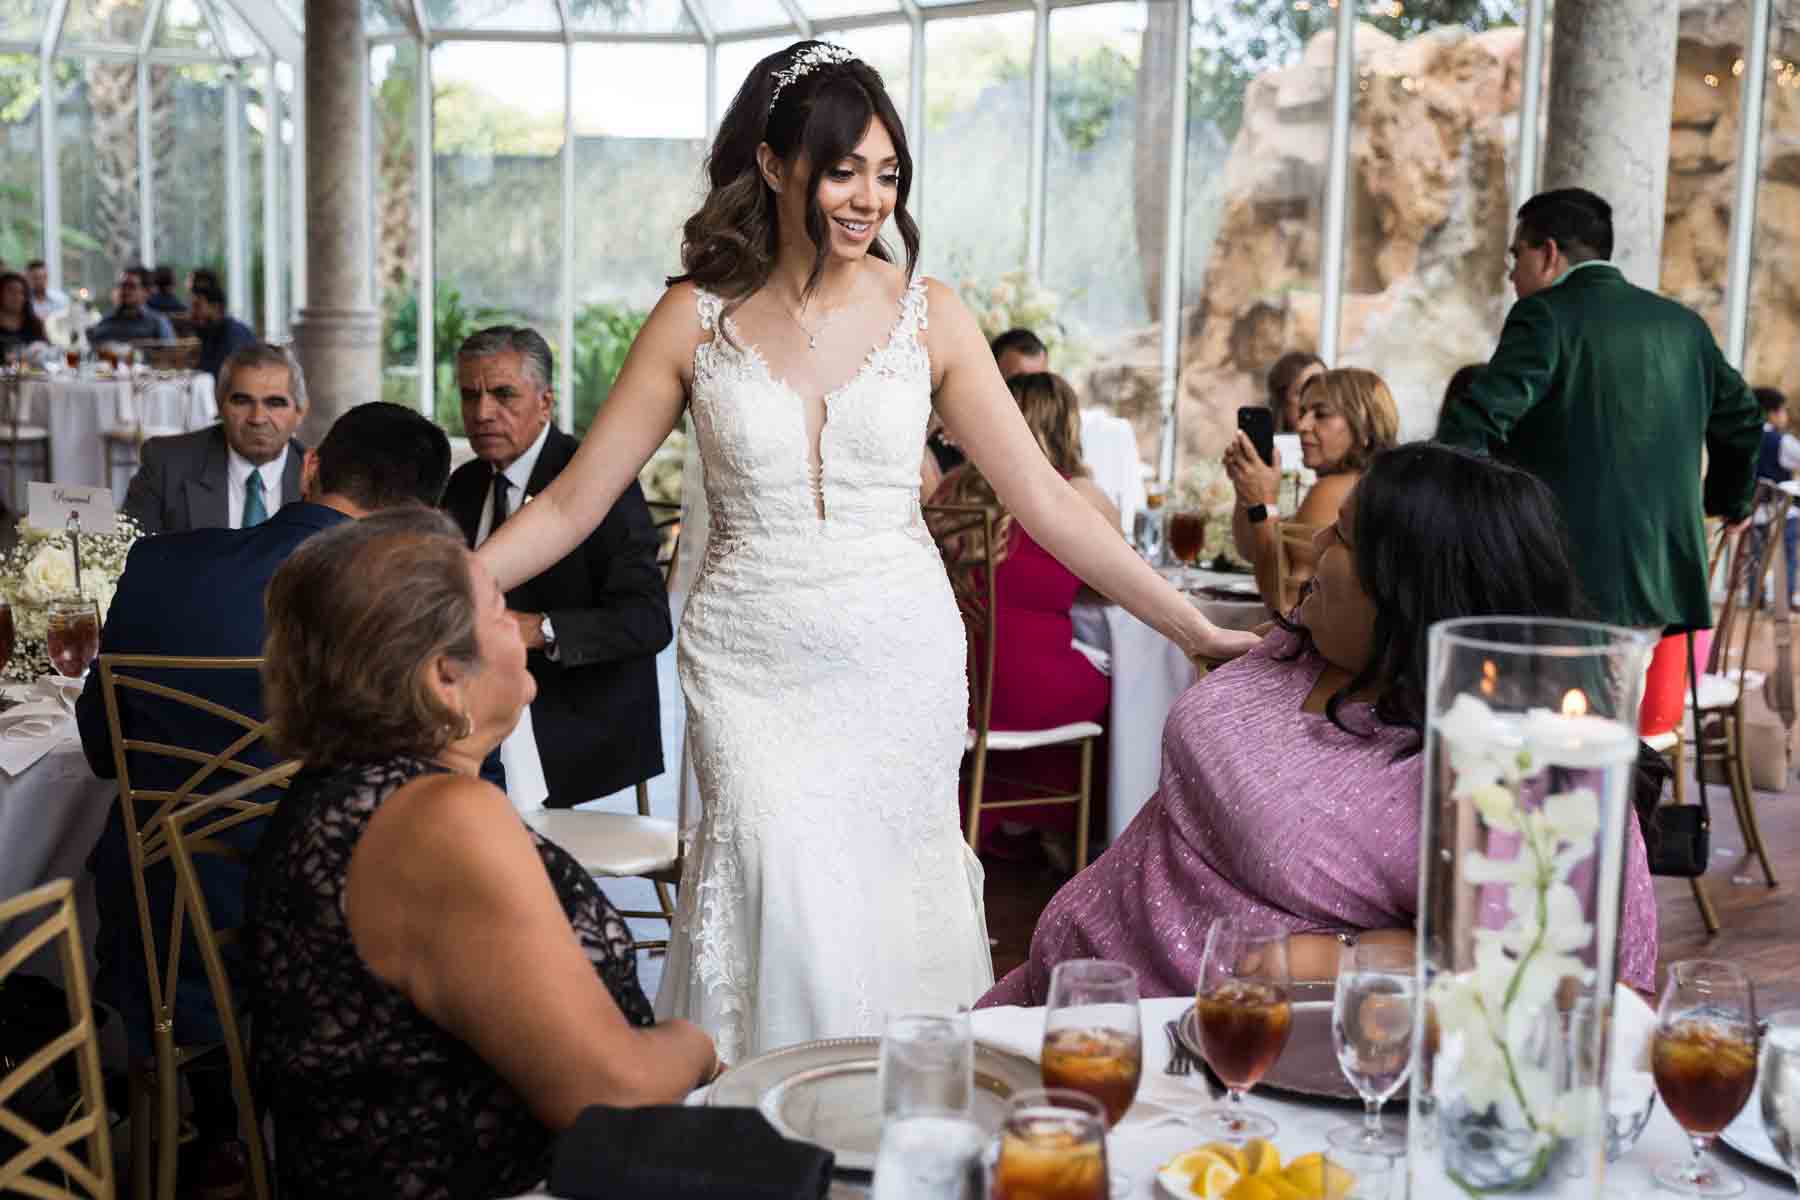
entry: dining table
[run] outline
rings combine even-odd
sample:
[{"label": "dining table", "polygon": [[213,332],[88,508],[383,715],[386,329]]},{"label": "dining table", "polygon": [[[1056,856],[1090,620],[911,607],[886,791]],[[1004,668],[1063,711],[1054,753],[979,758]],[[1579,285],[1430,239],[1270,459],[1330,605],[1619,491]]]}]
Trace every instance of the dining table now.
[{"label": "dining table", "polygon": [[78,373],[66,370],[27,377],[21,383],[20,422],[48,429],[51,482],[89,486],[113,486],[116,501],[122,502],[126,477],[112,479],[104,433],[111,429],[140,430],[146,436],[192,431],[211,425],[218,418],[213,377],[205,372],[140,370],[132,372],[85,368]]},{"label": "dining table", "polygon": [[[1161,736],[1168,712],[1180,694],[1197,681],[1198,671],[1178,646],[1122,608],[1089,592],[1071,611],[1075,640],[1107,654],[1111,687],[1108,712],[1106,841],[1110,844],[1119,837],[1156,790],[1161,764]],[[1248,573],[1191,569],[1165,572],[1210,620],[1225,629],[1249,630],[1271,619]]]},{"label": "dining table", "polygon": [[[1135,1101],[1107,1138],[1108,1163],[1125,1187],[1112,1193],[1114,1200],[1173,1200],[1156,1181],[1158,1169],[1179,1154],[1213,1139],[1196,1128],[1192,1120],[1210,1101],[1203,1073],[1169,1074],[1173,1050],[1163,1030],[1194,1004],[1189,996],[1140,1000],[1144,1072]],[[1275,1121],[1279,1129],[1272,1139],[1284,1162],[1311,1152],[1328,1150],[1327,1135],[1335,1127],[1361,1121],[1361,1103],[1261,1089],[1249,1092],[1245,1104]],[[1606,1200],[1631,1200],[1659,1194],[1651,1173],[1663,1161],[1686,1155],[1688,1143],[1682,1130],[1658,1101],[1642,1134],[1618,1161],[1608,1165],[1603,1185],[1591,1193]],[[1036,1061],[1042,1043],[1045,1008],[1000,1007],[973,1011],[969,1019],[975,1040]],[[1718,1150],[1727,1167],[1745,1177],[1750,1200],[1763,1200],[1796,1194],[1792,1181],[1729,1150]],[[832,1200],[859,1200],[869,1194],[868,1183],[838,1178],[831,1187]],[[1370,1200],[1401,1200],[1406,1196],[1397,1165],[1392,1188],[1374,1192]],[[1460,1191],[1442,1197],[1415,1186],[1411,1200],[1461,1200]],[[552,1194],[541,1190],[524,1194],[516,1200],[552,1200]],[[1404,1103],[1385,1116],[1389,1122],[1404,1122]],[[688,1103],[705,1103],[706,1088],[691,1094]]]}]

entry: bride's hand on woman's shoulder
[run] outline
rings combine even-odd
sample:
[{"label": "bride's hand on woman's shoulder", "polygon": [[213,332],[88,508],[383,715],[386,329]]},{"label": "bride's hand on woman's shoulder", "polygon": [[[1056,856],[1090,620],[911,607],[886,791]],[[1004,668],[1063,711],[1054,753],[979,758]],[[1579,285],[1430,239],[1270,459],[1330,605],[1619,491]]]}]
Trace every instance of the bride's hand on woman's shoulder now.
[{"label": "bride's hand on woman's shoulder", "polygon": [[1246,653],[1261,643],[1263,635],[1257,632],[1226,629],[1209,624],[1209,628],[1199,640],[1197,647],[1188,651],[1188,657],[1202,673],[1222,665]]}]

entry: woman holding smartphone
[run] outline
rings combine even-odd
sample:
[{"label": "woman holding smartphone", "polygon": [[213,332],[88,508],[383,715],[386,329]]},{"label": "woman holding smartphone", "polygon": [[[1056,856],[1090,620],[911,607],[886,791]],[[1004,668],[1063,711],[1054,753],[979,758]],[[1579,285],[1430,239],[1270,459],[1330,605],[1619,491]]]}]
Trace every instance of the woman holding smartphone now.
[{"label": "woman holding smartphone", "polygon": [[[1330,525],[1371,457],[1397,443],[1399,417],[1392,393],[1378,374],[1359,368],[1343,368],[1312,376],[1301,388],[1298,432],[1304,464],[1319,476],[1292,519],[1297,524],[1315,527]],[[1266,461],[1248,433],[1240,429],[1225,451],[1223,463],[1238,495],[1233,518],[1233,537],[1238,554],[1253,565],[1260,595],[1271,610],[1284,615],[1298,603],[1302,587],[1312,576],[1317,556],[1310,544],[1291,546],[1285,580],[1279,566],[1282,549],[1278,506],[1281,464],[1272,448]]]}]

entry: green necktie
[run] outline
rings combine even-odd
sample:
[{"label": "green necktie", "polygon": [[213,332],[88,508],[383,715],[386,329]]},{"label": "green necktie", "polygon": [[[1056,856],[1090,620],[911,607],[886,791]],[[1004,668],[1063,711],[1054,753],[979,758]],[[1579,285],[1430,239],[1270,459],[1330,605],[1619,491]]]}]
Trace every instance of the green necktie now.
[{"label": "green necktie", "polygon": [[253,470],[246,480],[246,494],[242,515],[241,528],[247,529],[263,523],[268,517],[264,501],[264,486],[260,470]]}]

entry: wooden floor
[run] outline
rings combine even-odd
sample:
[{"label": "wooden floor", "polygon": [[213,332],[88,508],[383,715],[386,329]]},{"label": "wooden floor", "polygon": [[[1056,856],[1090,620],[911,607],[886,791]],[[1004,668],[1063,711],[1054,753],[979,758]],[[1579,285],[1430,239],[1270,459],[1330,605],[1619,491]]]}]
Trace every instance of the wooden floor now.
[{"label": "wooden floor", "polygon": [[[1766,1014],[1779,1008],[1800,1006],[1800,788],[1791,779],[1787,792],[1756,792],[1757,815],[1781,886],[1766,888],[1759,869],[1743,862],[1743,839],[1726,789],[1709,789],[1713,822],[1714,863],[1703,883],[1720,917],[1721,933],[1709,939],[1685,879],[1656,879],[1659,922],[1659,985],[1667,962],[1698,957],[1726,959],[1743,965],[1755,985],[1758,1010]],[[986,900],[996,979],[1025,960],[1036,919],[1063,879],[1042,863],[984,861],[987,871]]]}]

